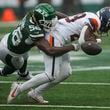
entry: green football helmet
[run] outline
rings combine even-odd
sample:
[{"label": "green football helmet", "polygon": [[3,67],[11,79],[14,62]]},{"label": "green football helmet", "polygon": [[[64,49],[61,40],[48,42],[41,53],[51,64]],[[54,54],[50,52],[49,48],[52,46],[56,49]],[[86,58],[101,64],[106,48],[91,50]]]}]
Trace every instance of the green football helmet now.
[{"label": "green football helmet", "polygon": [[56,24],[58,19],[57,18],[55,9],[49,4],[47,3],[42,3],[40,4],[35,7],[33,13],[34,11],[34,17],[37,22],[38,22],[39,26],[45,30],[46,31],[50,31],[52,27],[53,28]]}]

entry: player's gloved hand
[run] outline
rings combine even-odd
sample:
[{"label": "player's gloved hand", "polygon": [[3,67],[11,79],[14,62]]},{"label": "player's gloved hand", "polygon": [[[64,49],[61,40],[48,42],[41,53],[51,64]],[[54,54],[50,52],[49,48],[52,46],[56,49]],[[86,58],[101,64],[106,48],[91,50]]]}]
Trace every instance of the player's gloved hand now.
[{"label": "player's gloved hand", "polygon": [[80,49],[80,45],[78,44],[72,43],[73,48],[74,46],[74,51],[78,51]]}]

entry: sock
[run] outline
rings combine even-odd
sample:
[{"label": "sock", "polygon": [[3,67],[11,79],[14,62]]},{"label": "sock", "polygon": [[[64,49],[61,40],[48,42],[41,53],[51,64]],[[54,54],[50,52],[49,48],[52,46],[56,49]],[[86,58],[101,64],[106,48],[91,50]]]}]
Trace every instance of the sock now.
[{"label": "sock", "polygon": [[26,90],[31,89],[31,88],[36,86],[36,87],[41,85],[42,84],[46,83],[50,81],[48,77],[45,73],[41,73],[43,74],[39,74],[35,76],[29,80],[20,85],[20,90],[21,92]]},{"label": "sock", "polygon": [[17,74],[21,77],[27,77],[29,75],[29,71],[25,71],[24,73],[20,73],[19,70]]}]

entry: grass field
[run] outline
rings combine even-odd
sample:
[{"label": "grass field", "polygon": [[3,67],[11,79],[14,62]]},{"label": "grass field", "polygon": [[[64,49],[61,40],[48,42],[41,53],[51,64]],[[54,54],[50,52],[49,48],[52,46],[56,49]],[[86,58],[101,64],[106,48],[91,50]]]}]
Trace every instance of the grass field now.
[{"label": "grass field", "polygon": [[[66,80],[57,86],[44,93],[45,100],[49,100],[49,105],[40,105],[35,102],[35,101],[27,99],[27,91],[26,91],[19,96],[12,104],[7,104],[6,102],[8,94],[10,90],[11,83],[16,80],[16,76],[17,75],[13,74],[7,77],[0,77],[0,110],[19,110],[17,109],[24,110],[44,110],[42,109],[49,110],[110,110],[110,44],[109,46],[110,38],[108,37],[109,38],[103,38],[103,42],[102,44],[103,50],[101,54],[96,56],[89,56],[82,52],[83,51],[76,52],[72,52],[70,53],[72,70],[73,70],[72,75]],[[36,74],[44,70],[44,68],[42,56],[37,50],[37,53],[35,48],[31,50],[28,65],[28,69],[34,74]],[[13,27],[10,28],[6,26],[2,25],[0,27],[0,34],[4,34],[9,31],[7,30],[12,30]],[[1,61],[0,63],[0,67],[4,67]]]}]

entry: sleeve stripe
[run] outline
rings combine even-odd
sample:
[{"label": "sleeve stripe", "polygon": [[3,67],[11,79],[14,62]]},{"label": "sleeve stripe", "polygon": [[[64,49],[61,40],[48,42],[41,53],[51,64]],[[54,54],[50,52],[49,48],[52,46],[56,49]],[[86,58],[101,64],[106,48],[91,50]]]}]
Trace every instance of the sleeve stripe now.
[{"label": "sleeve stripe", "polygon": [[91,24],[93,27],[94,32],[95,31],[98,30],[99,26],[99,25],[96,19],[91,18],[89,19]]},{"label": "sleeve stripe", "polygon": [[53,43],[54,45],[54,41],[52,40],[54,40],[52,35],[50,35],[49,40],[49,41],[50,46],[54,46]]},{"label": "sleeve stripe", "polygon": [[45,34],[33,35],[31,33],[30,37],[34,38],[43,37],[44,35]]}]

